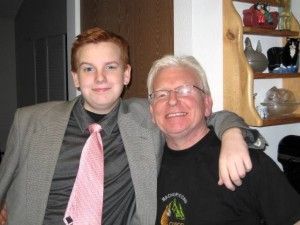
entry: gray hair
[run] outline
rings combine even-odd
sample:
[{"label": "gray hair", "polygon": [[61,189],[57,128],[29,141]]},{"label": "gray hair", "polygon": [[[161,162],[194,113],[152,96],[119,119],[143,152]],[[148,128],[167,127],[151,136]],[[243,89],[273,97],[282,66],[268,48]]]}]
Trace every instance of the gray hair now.
[{"label": "gray hair", "polygon": [[153,91],[153,82],[156,76],[161,70],[172,67],[176,67],[187,68],[191,69],[197,73],[199,80],[202,84],[202,88],[207,95],[210,95],[210,91],[206,76],[206,74],[204,70],[197,60],[192,56],[181,56],[167,55],[155,61],[152,66],[148,74],[147,83],[148,95],[150,95]]}]

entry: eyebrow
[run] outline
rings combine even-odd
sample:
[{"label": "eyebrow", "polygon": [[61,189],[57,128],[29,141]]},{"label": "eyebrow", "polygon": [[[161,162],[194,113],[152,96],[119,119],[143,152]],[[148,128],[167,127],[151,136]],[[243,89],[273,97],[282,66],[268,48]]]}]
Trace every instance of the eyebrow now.
[{"label": "eyebrow", "polygon": [[[106,61],[104,65],[110,64],[114,64],[121,65],[122,63],[121,62],[113,61],[108,61],[107,63]],[[85,64],[91,65],[94,66],[94,64],[92,63],[86,62],[82,62],[77,66],[79,67]]]},{"label": "eyebrow", "polygon": [[85,64],[92,65],[93,67],[93,64],[91,63],[86,62],[82,62],[77,66],[79,67]]}]

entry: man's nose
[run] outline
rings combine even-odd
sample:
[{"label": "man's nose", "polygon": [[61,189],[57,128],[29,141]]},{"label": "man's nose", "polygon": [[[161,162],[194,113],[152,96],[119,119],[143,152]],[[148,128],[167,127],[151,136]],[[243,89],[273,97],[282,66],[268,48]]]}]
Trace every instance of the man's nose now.
[{"label": "man's nose", "polygon": [[177,92],[173,90],[169,92],[168,100],[168,104],[172,106],[177,104],[178,100],[177,96]]}]

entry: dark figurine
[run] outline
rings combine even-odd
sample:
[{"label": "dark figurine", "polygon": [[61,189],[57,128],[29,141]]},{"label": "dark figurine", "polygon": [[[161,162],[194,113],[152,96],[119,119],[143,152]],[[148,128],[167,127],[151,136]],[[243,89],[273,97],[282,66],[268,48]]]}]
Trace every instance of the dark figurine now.
[{"label": "dark figurine", "polygon": [[268,66],[269,71],[275,73],[295,73],[298,71],[298,67],[297,62],[299,51],[299,39],[294,38],[290,38],[284,47],[273,47],[268,50],[267,53],[269,63]]}]

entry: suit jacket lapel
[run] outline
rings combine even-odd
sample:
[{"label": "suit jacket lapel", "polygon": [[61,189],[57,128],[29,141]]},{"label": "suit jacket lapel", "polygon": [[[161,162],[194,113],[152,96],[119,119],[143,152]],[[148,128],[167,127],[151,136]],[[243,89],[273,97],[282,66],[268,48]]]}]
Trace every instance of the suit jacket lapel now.
[{"label": "suit jacket lapel", "polygon": [[147,224],[154,224],[156,209],[156,198],[157,178],[159,167],[161,152],[160,133],[153,125],[149,117],[144,121],[137,121],[133,118],[137,117],[131,112],[126,112],[126,107],[121,103],[118,119],[118,122],[122,138],[128,159],[136,197],[137,211],[144,225],[147,220]]},{"label": "suit jacket lapel", "polygon": [[38,210],[38,212],[33,212],[32,210],[28,210],[28,219],[31,220],[32,224],[42,224],[47,203],[50,189],[55,168],[60,149],[71,111],[76,100],[71,101],[73,102],[68,102],[55,106],[52,110],[50,115],[47,115],[47,118],[36,118],[41,120],[41,126],[39,130],[32,135],[32,146],[30,146],[31,151],[28,155],[28,161],[27,186],[29,190],[25,190],[28,198],[27,203],[27,209],[33,208]]}]

